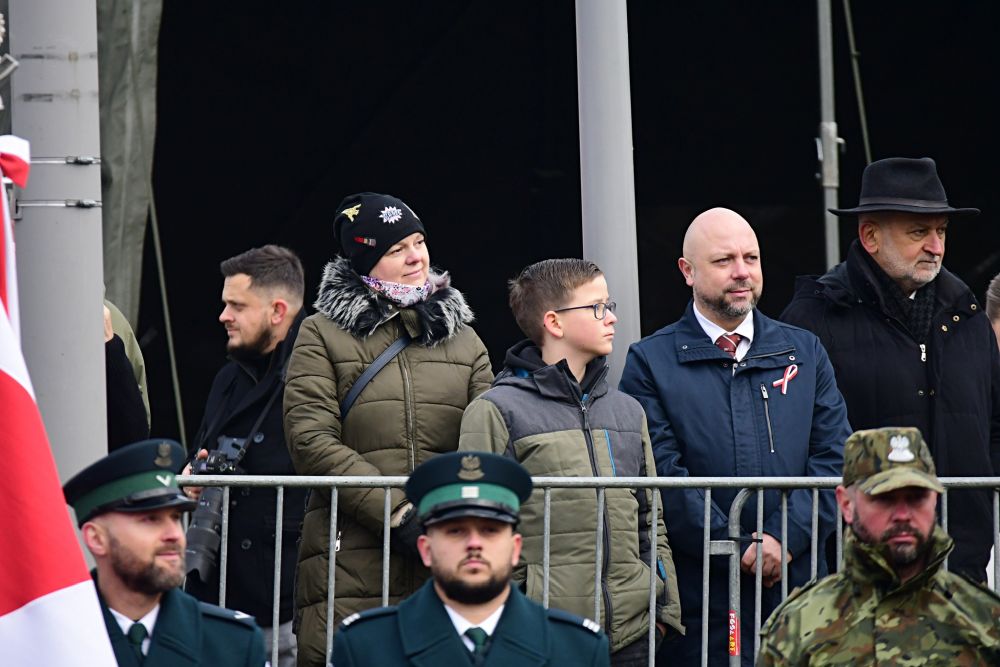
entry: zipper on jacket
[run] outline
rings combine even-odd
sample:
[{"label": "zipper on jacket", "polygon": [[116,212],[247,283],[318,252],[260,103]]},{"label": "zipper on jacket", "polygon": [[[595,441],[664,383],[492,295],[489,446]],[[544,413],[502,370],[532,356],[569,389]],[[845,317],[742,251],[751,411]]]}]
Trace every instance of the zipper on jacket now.
[{"label": "zipper on jacket", "polygon": [[409,469],[411,473],[416,468],[415,456],[415,446],[413,434],[413,404],[412,389],[409,372],[405,362],[404,355],[400,354],[398,359],[401,370],[404,386],[405,409],[407,434],[409,454]]},{"label": "zipper on jacket", "polygon": [[773,438],[773,432],[769,413],[768,398],[768,393],[763,382],[760,386],[761,395],[762,395],[766,421],[768,433],[770,453],[775,453]]},{"label": "zipper on jacket", "polygon": [[[609,567],[610,541],[610,527],[608,519],[607,496],[605,496],[605,505],[602,518],[603,526],[603,557],[601,567],[601,587],[605,610],[605,628],[610,642],[611,636],[611,628],[612,612],[610,591],[607,584]],[[597,465],[595,449],[589,422],[589,416],[587,404],[581,400],[580,405],[583,422],[583,429],[594,476],[601,476]]]},{"label": "zipper on jacket", "polygon": [[922,343],[919,346],[921,353],[921,362],[926,362],[927,358],[926,349],[926,344]]}]

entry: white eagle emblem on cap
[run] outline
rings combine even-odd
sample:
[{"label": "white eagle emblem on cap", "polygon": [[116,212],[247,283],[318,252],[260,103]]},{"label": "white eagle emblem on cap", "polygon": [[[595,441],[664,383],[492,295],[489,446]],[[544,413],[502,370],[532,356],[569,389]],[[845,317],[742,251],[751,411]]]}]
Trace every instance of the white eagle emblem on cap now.
[{"label": "white eagle emblem on cap", "polygon": [[911,462],[916,458],[910,448],[910,441],[907,436],[897,435],[891,438],[889,442],[891,449],[887,457],[889,461],[900,463]]},{"label": "white eagle emblem on cap", "polygon": [[384,223],[393,224],[399,221],[402,217],[402,211],[400,208],[393,206],[387,206],[380,212],[379,217]]},{"label": "white eagle emblem on cap", "polygon": [[475,481],[480,479],[485,475],[480,468],[480,460],[478,456],[472,455],[462,456],[461,463],[461,469],[457,475],[459,479],[470,481]]}]

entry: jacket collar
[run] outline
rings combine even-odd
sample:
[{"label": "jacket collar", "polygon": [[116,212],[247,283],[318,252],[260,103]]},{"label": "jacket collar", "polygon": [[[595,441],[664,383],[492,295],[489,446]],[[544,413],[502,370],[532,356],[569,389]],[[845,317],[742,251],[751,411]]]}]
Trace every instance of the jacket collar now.
[{"label": "jacket collar", "polygon": [[889,591],[906,590],[922,587],[926,581],[935,575],[941,568],[945,559],[954,547],[954,542],[940,526],[936,525],[931,534],[927,565],[923,571],[905,583],[901,585],[898,575],[878,547],[861,542],[851,530],[845,531],[844,570],[856,585],[876,585]]},{"label": "jacket collar", "polygon": [[230,359],[259,384],[279,369],[284,369],[287,362],[290,357],[299,328],[306,315],[304,306],[299,311],[284,338],[275,347],[270,354],[269,362],[264,376],[258,378],[254,368],[229,355]]},{"label": "jacket collar", "polygon": [[[809,289],[809,282],[817,291],[822,291],[825,297],[837,305],[848,307],[858,302],[867,303],[884,312],[884,296],[869,264],[859,240],[855,239],[850,246],[846,260],[821,277],[797,280],[797,292]],[[936,287],[936,300],[939,308],[944,307],[952,308],[969,316],[979,313],[982,309],[975,296],[965,283],[943,266],[935,279]]]},{"label": "jacket collar", "polygon": [[[432,580],[427,582],[412,596],[399,605],[398,624],[404,652],[410,664],[426,667],[469,665],[469,653],[459,637],[434,588]],[[546,665],[547,627],[544,610],[528,602],[516,586],[511,585],[511,591],[492,639],[485,663],[486,667],[506,665]]]},{"label": "jacket collar", "polygon": [[[676,323],[675,348],[679,363],[685,363],[712,360],[731,361],[729,355],[717,347],[704,331],[697,319],[693,309],[693,301],[689,301],[683,317]],[[795,351],[795,346],[783,329],[774,321],[753,309],[754,337],[750,348],[743,361],[780,355]]]},{"label": "jacket collar", "polygon": [[[142,667],[180,667],[199,665],[198,651],[200,647],[202,633],[200,608],[197,601],[174,588],[164,593],[160,601],[160,609],[153,632],[148,653],[142,663]],[[96,570],[90,572],[94,581],[112,647],[120,667],[139,667],[139,663],[130,645],[100,592]]]},{"label": "jacket collar", "polygon": [[436,289],[426,301],[401,309],[388,299],[368,287],[351,267],[349,260],[339,257],[326,264],[314,307],[318,312],[355,337],[365,339],[380,326],[397,315],[403,313],[403,324],[416,343],[426,347],[432,347],[453,337],[464,327],[475,319],[461,292],[451,287],[448,274],[431,273],[429,278]]},{"label": "jacket collar", "polygon": [[545,397],[577,404],[583,401],[589,402],[606,394],[609,389],[606,378],[609,370],[606,357],[596,357],[587,366],[582,383],[577,383],[566,361],[562,360],[555,364],[546,364],[542,359],[540,349],[529,340],[524,340],[509,348],[505,357],[505,368],[496,379],[493,385],[510,384],[533,390]]}]

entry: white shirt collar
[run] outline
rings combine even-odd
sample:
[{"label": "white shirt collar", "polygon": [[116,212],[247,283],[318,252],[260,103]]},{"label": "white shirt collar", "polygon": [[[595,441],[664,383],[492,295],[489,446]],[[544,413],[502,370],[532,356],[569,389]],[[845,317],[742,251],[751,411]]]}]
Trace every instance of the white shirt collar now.
[{"label": "white shirt collar", "polygon": [[468,629],[474,627],[479,627],[492,637],[503,611],[505,605],[502,605],[489,616],[477,625],[471,623],[448,605],[444,604],[445,609],[458,634],[469,651],[474,650],[474,645],[471,640],[464,634]]},{"label": "white shirt collar", "polygon": [[713,343],[722,335],[728,333],[736,333],[741,335],[742,339],[737,349],[736,359],[741,359],[749,349],[754,336],[753,310],[751,310],[740,324],[733,331],[727,331],[705,317],[700,311],[696,303],[692,302],[695,315],[698,322]]},{"label": "white shirt collar", "polygon": [[136,622],[143,624],[147,631],[147,638],[143,641],[141,649],[143,654],[147,656],[160,607],[159,602],[151,611],[141,618],[135,621],[115,610],[109,607],[109,610],[121,628],[123,634],[127,637],[130,627]]}]

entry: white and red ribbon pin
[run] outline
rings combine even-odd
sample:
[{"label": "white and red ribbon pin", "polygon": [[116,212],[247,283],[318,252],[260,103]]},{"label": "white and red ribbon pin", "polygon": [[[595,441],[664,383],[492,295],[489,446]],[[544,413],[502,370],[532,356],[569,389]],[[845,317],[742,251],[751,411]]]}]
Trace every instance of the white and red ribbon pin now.
[{"label": "white and red ribbon pin", "polygon": [[781,378],[772,382],[772,387],[781,387],[781,394],[783,395],[787,394],[788,385],[793,378],[797,376],[798,368],[796,364],[792,364],[785,369],[782,379]]}]

